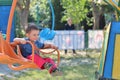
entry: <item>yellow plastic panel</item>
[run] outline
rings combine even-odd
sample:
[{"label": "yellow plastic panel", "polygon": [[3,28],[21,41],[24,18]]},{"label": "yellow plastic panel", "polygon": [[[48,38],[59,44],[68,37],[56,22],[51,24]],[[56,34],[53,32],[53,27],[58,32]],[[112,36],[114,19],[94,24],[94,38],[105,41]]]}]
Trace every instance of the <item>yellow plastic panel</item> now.
[{"label": "yellow plastic panel", "polygon": [[113,69],[113,73],[112,74],[113,78],[118,79],[120,79],[120,34],[118,34],[117,33],[115,42],[115,46],[114,50],[115,48],[114,52],[114,56]]}]

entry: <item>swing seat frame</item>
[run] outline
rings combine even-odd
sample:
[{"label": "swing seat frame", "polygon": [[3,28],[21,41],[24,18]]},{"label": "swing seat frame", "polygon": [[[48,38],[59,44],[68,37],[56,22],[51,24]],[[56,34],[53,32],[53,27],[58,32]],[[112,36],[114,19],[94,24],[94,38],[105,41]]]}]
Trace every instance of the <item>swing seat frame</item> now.
[{"label": "swing seat frame", "polygon": [[[9,68],[13,70],[22,70],[28,68],[39,68],[34,62],[34,46],[31,42],[27,42],[32,46],[32,60],[30,60],[26,58],[23,57],[19,48],[18,46],[18,49],[17,54],[14,50],[14,47],[13,46],[17,47],[18,44],[14,42],[10,43],[10,38],[11,28],[14,12],[15,8],[18,0],[13,0],[11,8],[9,17],[8,22],[6,37],[6,40],[4,40],[2,35],[0,32],[0,62],[1,64],[5,64],[8,65]],[[58,50],[53,50],[52,52],[48,52],[48,53],[41,51],[40,52],[44,54],[47,53],[45,54],[49,54],[55,51],[56,51],[58,55],[58,59],[57,66],[59,66],[60,60],[60,54]],[[17,66],[15,65],[16,63],[17,65]]]}]

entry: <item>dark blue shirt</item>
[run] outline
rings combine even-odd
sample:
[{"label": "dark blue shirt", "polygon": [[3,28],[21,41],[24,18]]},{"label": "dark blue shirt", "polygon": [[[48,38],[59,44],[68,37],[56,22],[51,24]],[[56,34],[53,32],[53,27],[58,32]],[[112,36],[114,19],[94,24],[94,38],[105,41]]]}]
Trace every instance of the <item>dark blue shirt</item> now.
[{"label": "dark blue shirt", "polygon": [[[32,53],[32,46],[28,43],[24,44],[20,44],[20,48],[21,52],[24,57],[30,56]],[[44,47],[44,44],[37,40],[37,41],[34,42],[34,44],[35,44],[38,49],[39,47],[39,49]],[[28,38],[24,38],[28,41],[30,40]]]},{"label": "dark blue shirt", "polygon": [[65,30],[74,30],[75,28],[73,23],[71,26],[67,24],[65,24]]}]

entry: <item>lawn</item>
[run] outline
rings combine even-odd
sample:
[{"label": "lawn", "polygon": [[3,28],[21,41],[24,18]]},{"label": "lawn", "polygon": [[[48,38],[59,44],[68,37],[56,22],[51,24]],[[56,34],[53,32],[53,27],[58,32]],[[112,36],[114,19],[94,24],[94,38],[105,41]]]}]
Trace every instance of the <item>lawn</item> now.
[{"label": "lawn", "polygon": [[23,71],[20,72],[19,75],[14,75],[14,77],[10,78],[9,78],[5,76],[3,78],[6,80],[95,80],[95,74],[94,74],[97,69],[99,53],[100,52],[92,51],[92,53],[90,52],[87,53],[89,54],[80,55],[82,54],[72,55],[71,54],[71,53],[66,55],[62,54],[61,55],[61,61],[59,66],[63,73],[63,76],[52,77],[47,71],[47,70],[31,69],[30,69]]}]

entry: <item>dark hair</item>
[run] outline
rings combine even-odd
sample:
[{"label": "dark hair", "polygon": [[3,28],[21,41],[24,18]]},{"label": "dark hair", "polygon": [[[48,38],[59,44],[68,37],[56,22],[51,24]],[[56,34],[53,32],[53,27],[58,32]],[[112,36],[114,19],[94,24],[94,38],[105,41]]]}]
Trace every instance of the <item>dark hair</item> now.
[{"label": "dark hair", "polygon": [[27,28],[26,29],[26,33],[28,33],[32,30],[39,30],[39,28],[33,23],[29,23]]}]

